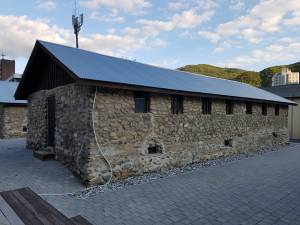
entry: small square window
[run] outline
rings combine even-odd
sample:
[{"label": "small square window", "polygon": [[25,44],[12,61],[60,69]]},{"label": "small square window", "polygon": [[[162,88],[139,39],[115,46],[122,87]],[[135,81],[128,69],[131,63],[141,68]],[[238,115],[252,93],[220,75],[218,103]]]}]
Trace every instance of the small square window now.
[{"label": "small square window", "polygon": [[226,114],[233,114],[233,110],[234,106],[233,102],[229,100],[227,100],[226,103]]},{"label": "small square window", "polygon": [[280,106],[279,105],[275,105],[275,116],[279,116],[280,112]]},{"label": "small square window", "polygon": [[266,116],[267,114],[267,104],[262,104],[262,115]]},{"label": "small square window", "polygon": [[252,114],[252,103],[248,102],[246,102],[246,114]]},{"label": "small square window", "polygon": [[212,100],[209,98],[202,98],[202,113],[205,114],[211,114],[211,112]]},{"label": "small square window", "polygon": [[228,147],[232,147],[233,145],[233,140],[231,139],[228,139],[224,140],[224,146]]},{"label": "small square window", "polygon": [[135,112],[138,113],[146,113],[150,112],[150,97],[148,93],[147,93],[138,92],[134,94],[135,108]]},{"label": "small square window", "polygon": [[181,96],[173,95],[171,98],[171,110],[172,114],[182,114],[183,112],[183,96]]}]

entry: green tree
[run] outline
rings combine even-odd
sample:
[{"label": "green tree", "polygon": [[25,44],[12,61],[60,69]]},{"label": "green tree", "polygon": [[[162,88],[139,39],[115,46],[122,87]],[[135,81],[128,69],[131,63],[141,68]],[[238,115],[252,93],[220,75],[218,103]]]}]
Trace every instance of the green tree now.
[{"label": "green tree", "polygon": [[255,86],[259,87],[261,84],[261,78],[259,74],[255,72],[247,71],[248,72],[243,72],[242,74],[237,76],[234,80],[245,83]]}]

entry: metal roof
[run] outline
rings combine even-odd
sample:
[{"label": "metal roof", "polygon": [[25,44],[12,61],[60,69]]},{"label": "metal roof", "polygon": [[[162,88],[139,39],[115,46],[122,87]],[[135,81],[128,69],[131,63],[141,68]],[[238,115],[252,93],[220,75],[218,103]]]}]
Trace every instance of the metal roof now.
[{"label": "metal roof", "polygon": [[97,81],[111,82],[120,84],[135,85],[139,86],[172,90],[198,93],[252,99],[290,104],[294,104],[293,102],[271,93],[244,83],[201,75],[174,70],[162,68],[124,59],[103,55],[96,53],[74,48],[42,41],[37,41],[72,72],[81,79],[85,79]]},{"label": "metal roof", "polygon": [[300,96],[300,85],[298,84],[291,84],[289,85],[282,85],[280,86],[268,87],[265,88],[263,89],[273,93],[286,98],[299,98]]},{"label": "metal roof", "polygon": [[19,83],[18,82],[0,81],[0,104],[27,104],[27,101],[19,100],[15,100],[14,95],[16,90]]}]

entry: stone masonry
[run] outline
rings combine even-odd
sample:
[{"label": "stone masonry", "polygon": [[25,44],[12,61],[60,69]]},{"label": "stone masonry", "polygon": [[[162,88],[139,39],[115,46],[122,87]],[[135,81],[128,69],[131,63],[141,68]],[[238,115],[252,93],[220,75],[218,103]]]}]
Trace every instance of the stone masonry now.
[{"label": "stone masonry", "polygon": [[27,106],[20,106],[0,104],[0,139],[9,138],[21,138],[26,136],[27,124]]},{"label": "stone masonry", "polygon": [[[170,168],[229,155],[258,150],[288,143],[287,114],[289,109],[285,106],[281,106],[279,116],[275,116],[274,105],[268,105],[268,116],[261,115],[261,104],[253,102],[253,115],[245,114],[245,102],[238,101],[234,102],[234,115],[225,115],[225,100],[213,99],[211,115],[203,115],[201,111],[201,98],[184,96],[184,114],[171,115],[171,96],[162,94],[151,94],[150,113],[134,113],[134,92],[112,89],[98,88],[95,104],[95,110],[93,110],[95,87],[84,86],[77,84],[71,84],[53,89],[36,92],[31,95],[29,101],[29,122],[27,140],[28,147],[38,150],[47,148],[47,117],[46,100],[48,96],[54,95],[56,99],[56,126],[54,151],[57,159],[65,164],[85,182],[89,184],[103,183],[110,177],[110,170],[107,161],[112,165],[114,179],[118,179],[147,172],[166,170]],[[149,148],[158,148],[158,153],[150,154]],[[93,123],[100,150],[97,146],[93,128]],[[231,143],[226,146],[224,142]]]}]

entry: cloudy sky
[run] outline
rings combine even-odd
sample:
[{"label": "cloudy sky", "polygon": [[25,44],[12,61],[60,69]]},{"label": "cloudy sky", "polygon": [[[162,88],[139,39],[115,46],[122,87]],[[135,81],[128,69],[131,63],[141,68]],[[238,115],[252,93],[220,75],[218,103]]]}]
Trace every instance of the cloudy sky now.
[{"label": "cloudy sky", "polygon": [[[170,68],[176,68],[188,64],[195,64],[204,63],[230,67],[238,67],[257,71],[271,65],[292,63],[300,60],[300,0],[294,0],[139,0],[78,0],[79,10],[84,13],[85,17],[84,25],[80,34],[80,47],[92,51]],[[36,39],[44,40],[74,46],[74,37],[71,24],[71,16],[74,11],[74,0],[1,0],[0,17],[0,50],[9,58],[15,58],[17,62],[17,71],[22,73],[32,49]]]}]

